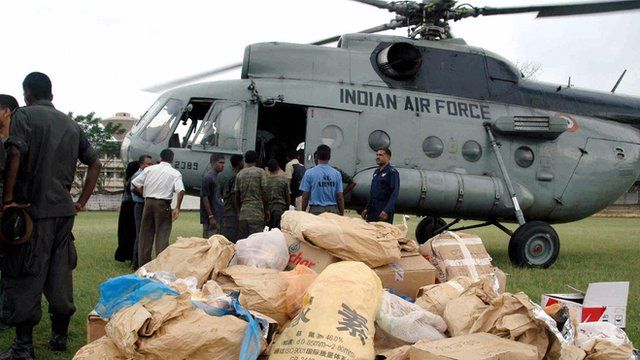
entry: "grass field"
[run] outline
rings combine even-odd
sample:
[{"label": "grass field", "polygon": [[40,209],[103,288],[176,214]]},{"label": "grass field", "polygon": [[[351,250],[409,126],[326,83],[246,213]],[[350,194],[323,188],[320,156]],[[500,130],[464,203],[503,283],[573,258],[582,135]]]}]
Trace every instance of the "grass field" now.
[{"label": "grass field", "polygon": [[[576,223],[555,226],[561,238],[561,251],[559,260],[552,268],[545,270],[524,270],[511,267],[507,255],[508,236],[493,227],[473,230],[482,237],[495,265],[510,275],[507,281],[507,290],[511,292],[523,291],[538,303],[540,295],[546,292],[572,292],[566,285],[585,290],[589,282],[604,281],[631,281],[627,316],[627,333],[636,344],[640,341],[640,268],[639,263],[640,219],[606,218],[593,217]],[[116,247],[117,212],[84,212],[77,217],[74,230],[79,257],[79,263],[74,275],[77,312],[73,319],[70,332],[70,351],[64,354],[56,354],[48,351],[46,347],[50,329],[48,316],[44,316],[35,333],[36,352],[39,359],[70,359],[78,348],[84,345],[86,340],[86,314],[91,311],[98,299],[97,286],[106,279],[129,272],[128,265],[114,261],[112,256]],[[194,212],[183,212],[173,228],[172,239],[178,236],[199,236],[201,232],[198,215]],[[0,332],[0,348],[5,349],[13,339],[13,331]],[[410,222],[412,236],[417,220],[413,217]],[[43,313],[47,314],[47,303],[43,300]]]}]

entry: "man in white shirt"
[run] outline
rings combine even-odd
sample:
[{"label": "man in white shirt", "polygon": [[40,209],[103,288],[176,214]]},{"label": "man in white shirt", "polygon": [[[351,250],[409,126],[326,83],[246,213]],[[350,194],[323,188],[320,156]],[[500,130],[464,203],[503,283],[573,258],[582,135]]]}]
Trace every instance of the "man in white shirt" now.
[{"label": "man in white shirt", "polygon": [[[141,189],[145,200],[140,229],[140,236],[138,246],[138,266],[142,266],[151,260],[152,247],[155,239],[156,255],[161,253],[169,244],[169,239],[172,227],[172,219],[177,220],[184,194],[184,187],[181,173],[171,166],[174,156],[172,150],[166,149],[160,153],[161,163],[145,168],[143,172],[133,180],[132,185],[139,194]],[[176,209],[171,210],[171,203],[174,193],[178,193]]]}]

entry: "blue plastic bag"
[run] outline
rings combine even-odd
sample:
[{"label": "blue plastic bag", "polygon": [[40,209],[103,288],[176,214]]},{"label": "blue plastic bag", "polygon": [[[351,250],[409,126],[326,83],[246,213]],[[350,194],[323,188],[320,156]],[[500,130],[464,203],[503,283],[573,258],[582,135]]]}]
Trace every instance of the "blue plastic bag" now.
[{"label": "blue plastic bag", "polygon": [[238,317],[242,318],[248,322],[248,325],[245,331],[240,353],[239,360],[256,360],[260,354],[262,346],[262,337],[260,327],[257,320],[239,303],[238,298],[239,294],[235,292],[230,296],[234,299],[232,303]]},{"label": "blue plastic bag", "polygon": [[[208,304],[197,301],[192,301],[195,307],[199,308],[209,315],[214,316],[232,315],[247,321],[248,325],[244,334],[239,356],[239,360],[256,360],[260,354],[262,346],[262,336],[259,321],[242,306],[238,300],[239,294],[237,291],[230,294],[231,301],[230,304],[233,309],[224,309],[208,305]],[[268,323],[264,320],[264,327],[268,329]]]},{"label": "blue plastic bag", "polygon": [[99,286],[100,299],[94,310],[103,318],[109,318],[120,309],[134,305],[144,299],[154,300],[168,294],[174,296],[178,296],[179,292],[157,281],[145,278],[141,278],[135,275],[131,274],[109,279]]}]

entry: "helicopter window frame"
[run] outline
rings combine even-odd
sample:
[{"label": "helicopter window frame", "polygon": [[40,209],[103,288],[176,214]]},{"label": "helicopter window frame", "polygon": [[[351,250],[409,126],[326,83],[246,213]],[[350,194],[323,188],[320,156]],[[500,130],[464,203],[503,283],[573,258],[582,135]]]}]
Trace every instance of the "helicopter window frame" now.
[{"label": "helicopter window frame", "polygon": [[[179,119],[184,109],[184,103],[182,100],[173,98],[168,98],[162,105],[157,108],[154,115],[149,117],[149,118],[141,128],[139,136],[143,141],[150,142],[157,145],[168,139],[173,133],[174,124],[176,119]],[[172,101],[174,104],[170,106],[173,108],[173,114],[166,111],[168,118],[164,119],[162,123],[152,128],[157,128],[157,132],[152,135],[146,133],[151,131],[149,127],[158,117],[167,108]],[[164,134],[162,133],[163,129],[168,130]]]},{"label": "helicopter window frame", "polygon": [[[171,140],[168,147],[173,148],[189,148],[203,122],[207,119],[216,100],[212,98],[195,97],[190,99],[184,108],[180,117],[172,127],[172,138],[177,135],[177,143],[172,144]],[[202,116],[198,116],[198,111],[195,111],[196,106],[207,106],[207,109]],[[193,107],[191,111],[188,110],[190,104]]]},{"label": "helicopter window frame", "polygon": [[157,112],[161,110],[168,100],[162,101],[164,99],[160,98],[155,101],[143,115],[132,127],[130,131],[130,135],[134,135],[141,130],[145,128],[146,123],[157,114]]},{"label": "helicopter window frame", "polygon": [[[242,101],[226,100],[215,100],[204,119],[201,126],[197,130],[195,135],[190,142],[192,150],[221,150],[227,152],[242,152],[244,125],[244,121],[246,110],[246,102]],[[226,139],[220,146],[220,135],[223,134],[222,130],[218,131],[219,127],[217,127],[220,118],[224,115],[225,111],[239,105],[240,113],[236,115],[237,120],[232,128],[235,133],[234,136]],[[228,140],[235,140],[235,147],[223,146],[229,143]],[[205,142],[205,138],[213,135],[211,143]],[[205,134],[212,129],[214,130],[214,134]]]}]

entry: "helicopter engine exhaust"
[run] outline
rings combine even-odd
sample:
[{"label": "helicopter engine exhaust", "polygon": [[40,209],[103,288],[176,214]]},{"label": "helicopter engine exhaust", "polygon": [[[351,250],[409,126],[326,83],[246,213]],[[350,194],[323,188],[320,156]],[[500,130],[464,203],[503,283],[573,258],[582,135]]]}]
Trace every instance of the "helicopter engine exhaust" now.
[{"label": "helicopter engine exhaust", "polygon": [[413,78],[417,74],[421,67],[422,61],[422,55],[419,49],[414,45],[404,42],[397,42],[385,48],[378,53],[377,58],[378,66],[381,72],[390,77],[397,80],[404,80]]}]

